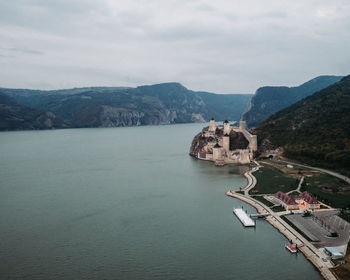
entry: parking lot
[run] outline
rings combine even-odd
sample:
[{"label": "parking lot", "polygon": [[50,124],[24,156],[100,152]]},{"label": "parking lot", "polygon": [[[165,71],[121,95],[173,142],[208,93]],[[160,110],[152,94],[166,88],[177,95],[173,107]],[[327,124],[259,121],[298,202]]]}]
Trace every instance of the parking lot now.
[{"label": "parking lot", "polygon": [[[314,245],[318,248],[328,246],[340,246],[348,243],[350,236],[350,224],[343,220],[337,216],[338,211],[333,210],[331,211],[318,211],[313,214],[317,219],[310,217],[304,217],[300,214],[288,215],[284,216],[297,227],[306,235],[308,236]],[[329,236],[331,232],[335,232],[339,235],[336,237],[331,237]]]}]

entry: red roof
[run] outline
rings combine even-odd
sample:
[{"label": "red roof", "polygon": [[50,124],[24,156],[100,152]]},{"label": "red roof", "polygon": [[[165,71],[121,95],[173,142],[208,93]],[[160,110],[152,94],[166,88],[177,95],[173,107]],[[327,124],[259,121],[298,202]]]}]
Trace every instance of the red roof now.
[{"label": "red roof", "polygon": [[284,193],[279,191],[280,192],[277,192],[274,196],[276,197],[285,203],[285,204],[290,205],[296,205],[297,203],[295,202],[295,198],[293,197],[291,197]]},{"label": "red roof", "polygon": [[296,199],[302,199],[309,204],[317,204],[319,203],[318,200],[309,193],[306,191],[301,194],[301,195],[296,197]]}]

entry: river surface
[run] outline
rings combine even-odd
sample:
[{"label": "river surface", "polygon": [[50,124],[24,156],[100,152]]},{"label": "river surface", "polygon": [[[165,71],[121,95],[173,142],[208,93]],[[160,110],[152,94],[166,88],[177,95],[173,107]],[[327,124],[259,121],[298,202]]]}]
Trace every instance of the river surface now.
[{"label": "river surface", "polygon": [[186,124],[182,125],[119,128],[77,129],[44,131],[0,132],[0,279],[196,279],[322,279],[314,268],[302,255],[292,255],[283,247],[287,240],[264,220],[258,220],[256,228],[244,228],[232,212],[232,208],[242,206],[250,212],[256,212],[253,208],[235,199],[225,196],[226,191],[244,186],[247,180],[242,176],[247,167],[239,166],[215,167],[212,163],[199,161],[187,156],[193,136],[201,130],[204,124]]}]

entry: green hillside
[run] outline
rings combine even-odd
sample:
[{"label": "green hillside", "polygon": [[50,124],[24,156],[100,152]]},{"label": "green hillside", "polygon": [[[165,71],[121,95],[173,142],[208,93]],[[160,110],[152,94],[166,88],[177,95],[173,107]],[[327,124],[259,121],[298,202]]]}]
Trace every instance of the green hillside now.
[{"label": "green hillside", "polygon": [[285,87],[268,86],[259,88],[249,103],[247,111],[243,114],[243,118],[249,127],[254,127],[266,119],[273,114],[316,92],[331,85],[340,80],[343,76],[319,76],[297,87]]},{"label": "green hillside", "polygon": [[41,110],[32,108],[18,104],[15,100],[4,93],[0,92],[0,130],[15,130],[22,129],[20,130],[31,129],[41,129],[64,128],[69,126],[61,119],[56,117],[53,113],[49,112],[45,112]]},{"label": "green hillside", "polygon": [[350,74],[338,82],[306,98],[275,114],[255,128],[255,131],[258,135],[261,149],[269,149],[279,147],[284,147],[284,155],[290,158],[303,161],[318,166],[341,170],[350,174]]}]

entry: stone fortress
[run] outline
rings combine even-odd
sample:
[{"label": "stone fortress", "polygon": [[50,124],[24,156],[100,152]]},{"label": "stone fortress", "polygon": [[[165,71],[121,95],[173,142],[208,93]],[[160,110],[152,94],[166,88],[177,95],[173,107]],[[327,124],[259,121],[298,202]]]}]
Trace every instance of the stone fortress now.
[{"label": "stone fortress", "polygon": [[193,140],[190,152],[190,155],[202,160],[213,161],[217,165],[222,165],[232,163],[246,164],[251,162],[254,156],[254,152],[257,151],[257,136],[250,133],[247,130],[245,121],[240,121],[239,127],[231,126],[227,120],[223,122],[223,126],[217,126],[215,120],[211,119],[208,127],[204,128],[201,133],[197,134]]}]

